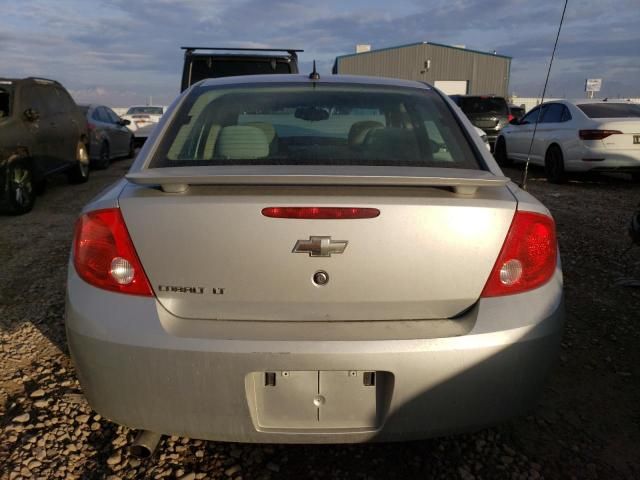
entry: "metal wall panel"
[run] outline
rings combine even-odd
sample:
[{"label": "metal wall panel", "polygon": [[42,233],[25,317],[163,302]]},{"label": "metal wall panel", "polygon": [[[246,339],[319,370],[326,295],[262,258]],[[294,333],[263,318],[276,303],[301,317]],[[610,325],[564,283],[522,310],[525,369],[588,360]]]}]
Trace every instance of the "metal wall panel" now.
[{"label": "metal wall panel", "polygon": [[462,80],[469,81],[469,94],[494,94],[507,97],[511,58],[458,48],[422,43],[358,54],[338,57],[337,61],[338,73],[345,74],[380,76],[422,81],[432,84],[437,80]]}]

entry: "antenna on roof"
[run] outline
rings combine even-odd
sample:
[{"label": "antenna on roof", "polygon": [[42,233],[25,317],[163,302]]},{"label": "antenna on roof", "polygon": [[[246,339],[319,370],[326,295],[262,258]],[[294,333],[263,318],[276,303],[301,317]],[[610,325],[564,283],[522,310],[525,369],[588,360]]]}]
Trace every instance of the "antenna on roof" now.
[{"label": "antenna on roof", "polygon": [[[530,143],[521,183],[521,186],[526,192],[527,188],[528,170],[530,161],[531,153],[537,131],[537,127],[541,119],[542,106],[538,110]],[[556,51],[561,30],[563,23],[568,2],[568,0],[565,0],[565,2],[557,34],[548,69],[540,103],[541,105],[545,100],[545,96],[549,79],[551,69]]]},{"label": "antenna on roof", "polygon": [[320,76],[316,69],[316,62],[314,59],[313,64],[313,71],[310,73],[309,78],[309,79],[314,80],[320,80]]}]

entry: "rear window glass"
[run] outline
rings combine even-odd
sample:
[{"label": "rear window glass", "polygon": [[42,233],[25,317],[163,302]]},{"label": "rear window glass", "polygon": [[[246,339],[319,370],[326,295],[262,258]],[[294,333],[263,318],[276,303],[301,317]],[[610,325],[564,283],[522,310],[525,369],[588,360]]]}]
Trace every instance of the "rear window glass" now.
[{"label": "rear window glass", "polygon": [[204,165],[371,165],[394,166],[429,166],[480,169],[479,163],[470,145],[448,107],[438,95],[428,90],[355,85],[295,84],[283,86],[201,87],[194,90],[177,113],[150,164],[150,168]]},{"label": "rear window glass", "polygon": [[105,123],[111,123],[111,120],[106,109],[103,107],[98,107],[94,112],[93,118],[97,120],[98,121]]},{"label": "rear window glass", "polygon": [[0,119],[7,117],[11,115],[12,99],[12,87],[7,85],[0,85]]},{"label": "rear window glass", "polygon": [[190,85],[204,79],[232,76],[263,74],[286,74],[291,73],[291,67],[289,63],[268,58],[262,59],[229,59],[210,57],[199,58],[199,56],[192,59],[190,75]]},{"label": "rear window glass", "polygon": [[141,106],[136,107],[132,107],[127,110],[127,115],[136,114],[144,114],[163,115],[163,107]]},{"label": "rear window glass", "polygon": [[62,113],[70,113],[76,111],[77,105],[65,89],[56,87],[55,89],[57,98],[56,102],[58,107],[58,111]]},{"label": "rear window glass", "polygon": [[603,103],[595,103],[591,104],[583,104],[577,105],[589,118],[617,118],[640,117],[640,105],[619,103],[611,103],[607,104]]},{"label": "rear window glass", "polygon": [[509,111],[508,106],[505,99],[500,97],[459,97],[458,100],[459,107],[467,114],[493,114],[508,115]]}]

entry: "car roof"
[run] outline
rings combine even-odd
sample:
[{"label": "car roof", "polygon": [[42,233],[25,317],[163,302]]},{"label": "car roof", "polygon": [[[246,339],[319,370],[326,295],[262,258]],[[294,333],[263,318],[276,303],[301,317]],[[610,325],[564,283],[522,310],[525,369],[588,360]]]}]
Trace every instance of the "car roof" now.
[{"label": "car roof", "polygon": [[167,108],[166,106],[162,105],[132,105],[128,107],[127,108],[127,109],[136,108],[145,108],[149,107],[154,108]]},{"label": "car roof", "polygon": [[319,80],[314,80],[310,79],[308,74],[268,74],[266,75],[256,75],[234,76],[211,79],[205,79],[193,85],[201,86],[246,85],[254,84],[258,83],[263,84],[278,84],[287,83],[292,84],[307,83],[305,82],[314,83],[346,84],[380,86],[391,86],[411,88],[431,89],[431,86],[425,83],[414,81],[394,78],[362,76],[356,75],[337,75],[329,74],[321,75]]},{"label": "car roof", "polygon": [[465,98],[506,98],[504,97],[499,95],[493,94],[463,94],[465,95],[459,94],[454,94],[449,96],[452,96],[450,97]]},{"label": "car roof", "polygon": [[636,103],[623,99],[614,99],[610,100],[598,99],[599,100],[593,99],[584,99],[580,100],[568,100],[566,101],[575,104],[573,105],[592,104],[634,104]]},{"label": "car roof", "polygon": [[559,103],[576,105],[593,104],[637,104],[629,100],[621,99],[562,99],[554,99],[552,100],[547,100],[542,103],[542,105],[554,103]]},{"label": "car roof", "polygon": [[50,79],[38,77],[14,78],[0,77],[0,82],[8,82],[15,83],[30,82],[44,84],[50,84],[61,85],[58,81]]},{"label": "car roof", "polygon": [[287,54],[277,54],[255,53],[233,53],[214,51],[204,52],[192,52],[189,57],[221,58],[227,57],[234,58],[245,58],[252,59],[256,58],[269,60],[270,59],[275,59],[289,61],[293,58]]}]

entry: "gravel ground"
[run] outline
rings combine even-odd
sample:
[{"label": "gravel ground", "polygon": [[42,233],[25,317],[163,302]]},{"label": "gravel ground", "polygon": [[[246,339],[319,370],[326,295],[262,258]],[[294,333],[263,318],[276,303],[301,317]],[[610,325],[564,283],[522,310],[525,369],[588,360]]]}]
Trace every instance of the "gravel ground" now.
[{"label": "gravel ground", "polygon": [[[47,192],[39,198],[34,212],[22,217],[0,217],[0,447],[0,479],[41,478],[183,478],[262,479],[333,478],[339,479],[474,478],[536,479],[541,478],[640,478],[640,289],[629,285],[633,279],[640,280],[640,248],[631,248],[625,227],[635,206],[640,202],[640,187],[624,177],[582,177],[562,186],[548,184],[537,170],[533,169],[529,189],[551,209],[557,222],[565,275],[568,319],[561,354],[537,408],[530,415],[490,429],[466,435],[409,443],[324,446],[242,445],[166,437],[153,458],[142,462],[128,455],[125,448],[135,433],[110,422],[91,410],[83,398],[65,342],[63,319],[66,268],[74,221],[83,204],[122,175],[132,161],[115,162],[108,170],[95,172],[86,185],[68,186],[63,177],[50,179]],[[508,169],[506,173],[519,179],[520,169]]]}]

